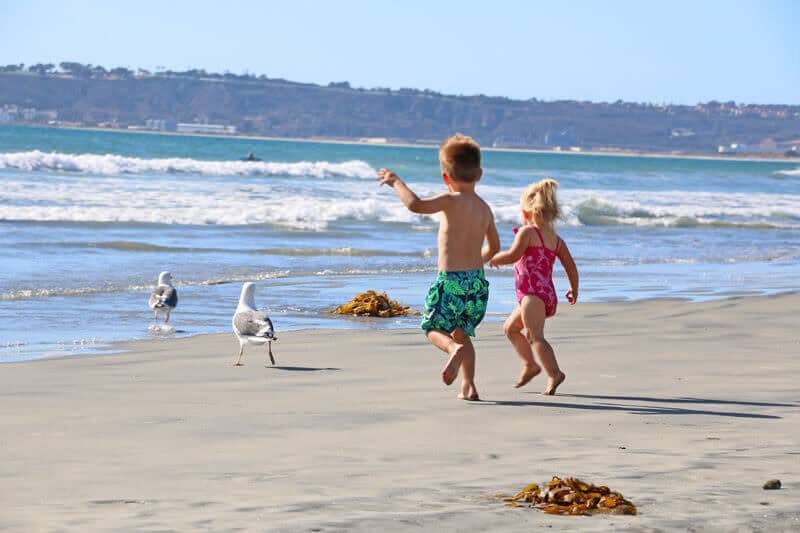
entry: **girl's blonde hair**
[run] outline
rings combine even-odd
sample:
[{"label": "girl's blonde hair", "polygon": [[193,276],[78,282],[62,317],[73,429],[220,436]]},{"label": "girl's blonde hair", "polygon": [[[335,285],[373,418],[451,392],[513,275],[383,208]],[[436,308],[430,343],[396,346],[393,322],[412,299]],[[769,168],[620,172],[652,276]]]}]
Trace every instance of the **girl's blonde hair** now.
[{"label": "girl's blonde hair", "polygon": [[550,223],[561,216],[561,212],[556,197],[556,190],[558,187],[558,182],[550,178],[546,178],[536,183],[530,184],[521,195],[520,205],[522,210],[533,218],[539,218],[548,223]]}]

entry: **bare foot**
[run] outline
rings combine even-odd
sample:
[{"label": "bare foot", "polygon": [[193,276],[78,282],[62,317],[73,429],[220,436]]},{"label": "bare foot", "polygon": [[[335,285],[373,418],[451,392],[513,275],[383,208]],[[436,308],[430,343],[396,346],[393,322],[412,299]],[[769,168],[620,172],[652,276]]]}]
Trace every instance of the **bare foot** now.
[{"label": "bare foot", "polygon": [[554,395],[559,385],[563,383],[566,377],[563,372],[559,371],[557,375],[548,379],[548,385],[543,394],[546,395]]},{"label": "bare foot", "polygon": [[458,369],[459,369],[464,356],[464,345],[454,343],[449,359],[442,372],[442,380],[447,386],[451,385],[458,375]]},{"label": "bare foot", "polygon": [[474,384],[466,386],[462,385],[462,389],[459,395],[458,394],[458,399],[469,401],[478,401],[480,400],[478,392]]},{"label": "bare foot", "polygon": [[524,386],[532,380],[536,376],[541,373],[541,369],[538,365],[530,366],[524,366],[518,382],[515,386],[515,388],[519,388]]},{"label": "bare foot", "polygon": [[242,363],[236,362],[238,363],[234,363],[233,366],[244,366],[244,364]]},{"label": "bare foot", "polygon": [[466,396],[462,394],[459,394],[457,398],[462,400],[469,401],[480,401],[480,397],[476,394],[474,395],[470,395]]}]

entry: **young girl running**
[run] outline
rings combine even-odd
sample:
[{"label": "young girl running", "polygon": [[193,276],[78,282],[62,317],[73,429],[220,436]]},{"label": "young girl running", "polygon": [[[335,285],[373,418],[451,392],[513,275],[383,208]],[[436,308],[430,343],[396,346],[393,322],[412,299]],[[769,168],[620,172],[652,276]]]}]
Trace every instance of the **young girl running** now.
[{"label": "young girl running", "polygon": [[[556,313],[557,297],[552,279],[552,269],[557,256],[566,272],[571,287],[565,294],[570,304],[576,303],[578,296],[578,273],[577,268],[566,244],[554,231],[554,222],[561,215],[555,193],[558,183],[552,179],[545,179],[528,186],[521,196],[522,228],[515,228],[516,237],[510,249],[495,254],[488,264],[494,267],[514,263],[516,291],[519,304],[504,323],[504,331],[524,364],[516,387],[522,387],[542,371],[534,359],[531,344],[548,376],[548,383],[543,394],[552,395],[567,376],[558,366],[553,349],[543,335],[545,320]],[[526,334],[521,333],[524,327]]]}]

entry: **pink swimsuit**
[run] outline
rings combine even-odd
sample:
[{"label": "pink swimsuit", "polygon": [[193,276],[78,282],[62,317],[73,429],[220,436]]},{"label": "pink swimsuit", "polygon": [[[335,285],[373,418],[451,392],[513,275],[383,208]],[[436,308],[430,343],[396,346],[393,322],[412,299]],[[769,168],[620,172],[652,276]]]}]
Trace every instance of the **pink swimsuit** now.
[{"label": "pink swimsuit", "polygon": [[[561,242],[560,237],[554,251],[544,246],[544,240],[539,229],[533,226],[541,242],[541,246],[531,246],[526,249],[524,255],[515,263],[514,267],[517,299],[520,303],[525,295],[532,295],[541,299],[545,305],[546,317],[551,317],[556,313],[557,301],[557,296],[552,278],[552,272]],[[515,234],[520,228],[514,228]]]}]

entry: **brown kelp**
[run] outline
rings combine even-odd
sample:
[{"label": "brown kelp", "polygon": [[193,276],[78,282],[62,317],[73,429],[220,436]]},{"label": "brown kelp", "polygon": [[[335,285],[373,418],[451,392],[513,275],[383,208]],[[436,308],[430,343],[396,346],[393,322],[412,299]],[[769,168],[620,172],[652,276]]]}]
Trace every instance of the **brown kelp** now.
[{"label": "brown kelp", "polygon": [[419,312],[414,311],[408,306],[403,306],[396,301],[389,298],[386,293],[379,293],[372,290],[354,296],[348,303],[337,307],[335,310],[325,311],[328,313],[343,314],[361,316],[386,317],[418,315]]},{"label": "brown kelp", "polygon": [[570,515],[590,515],[600,513],[610,514],[637,515],[637,510],[634,504],[624,498],[619,492],[613,491],[605,486],[598,486],[584,482],[579,479],[570,477],[566,478],[553,477],[551,481],[542,488],[537,484],[528,485],[512,498],[504,498],[507,507],[531,507],[539,509],[549,514]]}]

